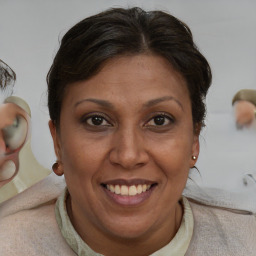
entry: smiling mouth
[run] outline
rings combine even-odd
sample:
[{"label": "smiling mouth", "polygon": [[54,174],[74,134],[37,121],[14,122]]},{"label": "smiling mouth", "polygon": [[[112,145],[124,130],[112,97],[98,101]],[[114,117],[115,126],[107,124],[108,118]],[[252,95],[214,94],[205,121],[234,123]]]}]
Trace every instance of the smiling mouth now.
[{"label": "smiling mouth", "polygon": [[103,187],[114,194],[121,196],[129,196],[131,197],[142,194],[150,190],[155,186],[158,185],[155,183],[153,184],[145,184],[131,185],[127,185],[115,184],[117,185],[111,184],[102,184]]}]

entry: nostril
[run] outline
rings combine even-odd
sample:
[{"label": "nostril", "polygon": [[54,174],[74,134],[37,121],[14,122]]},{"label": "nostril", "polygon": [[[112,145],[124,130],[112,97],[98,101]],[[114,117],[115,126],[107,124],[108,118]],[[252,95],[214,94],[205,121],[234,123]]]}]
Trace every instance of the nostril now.
[{"label": "nostril", "polygon": [[146,152],[138,151],[137,152],[130,150],[122,150],[124,151],[117,150],[113,150],[110,154],[109,159],[112,165],[122,166],[125,169],[129,170],[131,169],[143,167],[148,161],[148,156]]}]

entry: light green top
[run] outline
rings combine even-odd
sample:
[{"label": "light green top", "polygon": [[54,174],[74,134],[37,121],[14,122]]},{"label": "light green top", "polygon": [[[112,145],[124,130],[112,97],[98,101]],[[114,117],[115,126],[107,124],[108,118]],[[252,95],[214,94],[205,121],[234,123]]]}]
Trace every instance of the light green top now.
[{"label": "light green top", "polygon": [[[71,222],[67,213],[66,204],[66,199],[68,194],[68,190],[66,189],[58,199],[55,208],[55,213],[57,222],[61,232],[66,241],[76,254],[80,256],[102,256],[102,255],[93,251],[81,238],[74,228]],[[181,225],[178,231],[175,236],[170,243],[165,246],[151,255],[152,256],[181,256],[185,255],[191,240],[193,232],[194,222],[192,211],[188,201],[185,197],[182,197],[182,202],[184,213]]]}]

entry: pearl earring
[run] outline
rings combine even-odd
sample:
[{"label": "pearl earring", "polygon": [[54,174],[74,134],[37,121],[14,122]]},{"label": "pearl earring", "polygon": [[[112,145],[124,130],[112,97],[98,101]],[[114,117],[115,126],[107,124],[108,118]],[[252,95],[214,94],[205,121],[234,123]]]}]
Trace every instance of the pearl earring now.
[{"label": "pearl earring", "polygon": [[195,160],[198,158],[196,156],[192,156],[192,159]]}]

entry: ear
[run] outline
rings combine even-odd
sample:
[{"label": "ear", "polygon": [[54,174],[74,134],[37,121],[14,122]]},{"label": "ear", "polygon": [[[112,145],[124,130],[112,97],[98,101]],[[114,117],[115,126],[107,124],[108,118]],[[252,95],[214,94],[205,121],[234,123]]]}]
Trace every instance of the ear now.
[{"label": "ear", "polygon": [[49,126],[50,131],[53,141],[55,153],[58,161],[61,161],[61,151],[59,135],[58,135],[55,124],[54,123],[51,119],[48,124]]},{"label": "ear", "polygon": [[[197,124],[194,131],[193,142],[191,156],[190,164],[190,168],[194,167],[197,161],[199,155],[200,149],[199,137],[201,129],[201,124]],[[193,157],[194,156],[197,158],[193,159]]]},{"label": "ear", "polygon": [[48,124],[51,134],[53,140],[55,153],[57,158],[57,159],[56,163],[53,164],[52,169],[56,175],[61,176],[64,174],[63,166],[61,160],[61,154],[60,141],[59,136],[57,132],[56,127],[53,121],[51,119]]}]

